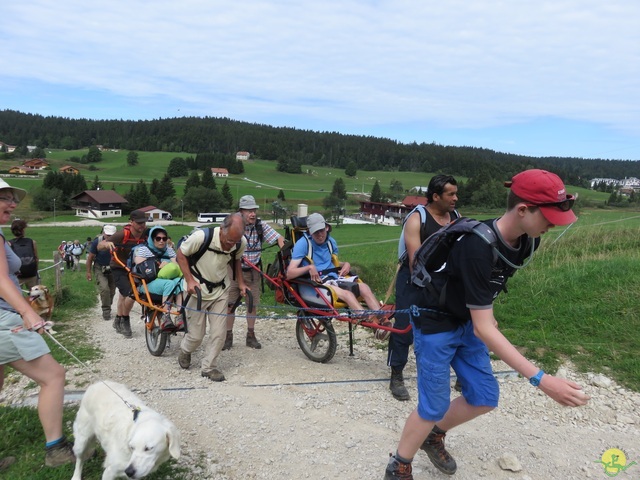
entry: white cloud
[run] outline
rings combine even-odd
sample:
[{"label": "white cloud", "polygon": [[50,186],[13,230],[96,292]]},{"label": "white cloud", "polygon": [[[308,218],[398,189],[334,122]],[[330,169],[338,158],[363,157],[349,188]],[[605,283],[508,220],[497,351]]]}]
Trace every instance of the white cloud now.
[{"label": "white cloud", "polygon": [[622,0],[602,1],[421,1],[258,1],[228,2],[204,0],[162,1],[119,1],[27,0],[4,6],[1,31],[4,75],[88,90],[106,91],[121,97],[157,99],[166,98],[194,114],[220,116],[277,124],[280,118],[308,118],[310,123],[354,126],[420,122],[451,128],[480,128],[550,117],[601,123],[622,131],[640,134],[637,79],[640,75],[639,31],[640,3]]}]

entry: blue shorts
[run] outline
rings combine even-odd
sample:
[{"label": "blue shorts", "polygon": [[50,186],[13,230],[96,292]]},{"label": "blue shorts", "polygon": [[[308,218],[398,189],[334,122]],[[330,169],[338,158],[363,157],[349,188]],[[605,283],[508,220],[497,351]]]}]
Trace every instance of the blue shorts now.
[{"label": "blue shorts", "polygon": [[471,406],[482,406],[497,407],[499,398],[499,385],[493,374],[488,350],[485,344],[474,335],[472,322],[470,321],[452,331],[432,334],[423,334],[414,324],[414,348],[416,357],[418,386],[418,403],[417,412],[422,419],[429,421],[440,421],[450,407],[450,366],[454,369],[462,388],[462,395]]}]

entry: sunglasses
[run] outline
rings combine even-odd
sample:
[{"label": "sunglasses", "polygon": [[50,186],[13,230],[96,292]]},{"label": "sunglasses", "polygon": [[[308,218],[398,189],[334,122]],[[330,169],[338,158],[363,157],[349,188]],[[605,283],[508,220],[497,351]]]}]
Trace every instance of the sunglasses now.
[{"label": "sunglasses", "polygon": [[13,197],[0,197],[0,201],[3,201],[8,203],[12,203],[19,204],[19,200],[17,198]]},{"label": "sunglasses", "polygon": [[161,236],[157,236],[153,238],[155,239],[153,240],[158,241],[167,241],[167,237]]},{"label": "sunglasses", "polygon": [[539,207],[544,206],[550,206],[555,207],[559,209],[564,212],[571,210],[575,202],[575,197],[572,195],[567,195],[567,199],[561,202],[548,203],[536,204],[527,204],[527,206],[535,206]]}]

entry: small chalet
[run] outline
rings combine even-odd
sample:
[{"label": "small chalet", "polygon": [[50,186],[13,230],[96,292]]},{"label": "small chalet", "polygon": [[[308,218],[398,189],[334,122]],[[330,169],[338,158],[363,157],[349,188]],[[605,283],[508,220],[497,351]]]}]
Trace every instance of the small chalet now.
[{"label": "small chalet", "polygon": [[0,142],[0,150],[4,151],[7,153],[11,153],[15,151],[16,147],[5,143],[4,142]]},{"label": "small chalet", "polygon": [[62,167],[58,170],[62,173],[66,173],[76,175],[79,173],[79,169],[75,168],[76,167],[66,165]]},{"label": "small chalet", "polygon": [[38,175],[38,170],[22,165],[18,166],[10,167],[9,172],[10,174],[21,175]]},{"label": "small chalet", "polygon": [[87,190],[73,197],[72,196],[73,206],[76,210],[76,216],[101,220],[99,219],[118,217],[122,216],[122,206],[127,203],[127,200],[113,190]]},{"label": "small chalet", "polygon": [[23,166],[33,169],[38,170],[43,170],[49,167],[49,162],[44,159],[40,158],[32,158],[34,159],[27,160],[23,162]]},{"label": "small chalet", "polygon": [[153,206],[148,206],[138,209],[146,213],[148,217],[148,221],[161,220],[172,220],[172,216],[171,213]]},{"label": "small chalet", "polygon": [[229,171],[225,168],[211,168],[212,174],[215,177],[228,177],[229,175]]},{"label": "small chalet", "polygon": [[427,203],[427,199],[425,196],[415,195],[410,195],[408,196],[407,196],[403,199],[402,204],[410,209],[412,209],[419,205],[424,205],[425,207]]},{"label": "small chalet", "polygon": [[245,161],[245,160],[249,160],[250,157],[250,153],[245,151],[238,151],[236,155],[236,160]]}]

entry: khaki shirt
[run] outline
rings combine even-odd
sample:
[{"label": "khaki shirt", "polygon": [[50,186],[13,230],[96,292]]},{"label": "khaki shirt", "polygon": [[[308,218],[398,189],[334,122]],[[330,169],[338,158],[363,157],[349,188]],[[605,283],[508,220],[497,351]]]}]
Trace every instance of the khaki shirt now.
[{"label": "khaki shirt", "polygon": [[[215,249],[222,252],[220,241],[220,227],[215,227],[213,233],[212,241],[208,249],[196,264],[198,270],[202,276],[210,282],[217,283],[224,280],[225,284],[225,288],[220,287],[215,289],[210,293],[207,287],[201,283],[201,288],[202,300],[216,300],[227,293],[231,280],[228,276],[227,265],[232,258],[231,251],[222,254],[210,251],[209,249]],[[204,242],[205,238],[205,230],[198,230],[193,233],[182,242],[180,246],[181,251],[187,258],[197,252]],[[243,235],[241,240],[241,244],[236,253],[236,259],[241,259],[246,247],[247,242]],[[187,290],[186,279],[183,283],[183,289]]]}]

